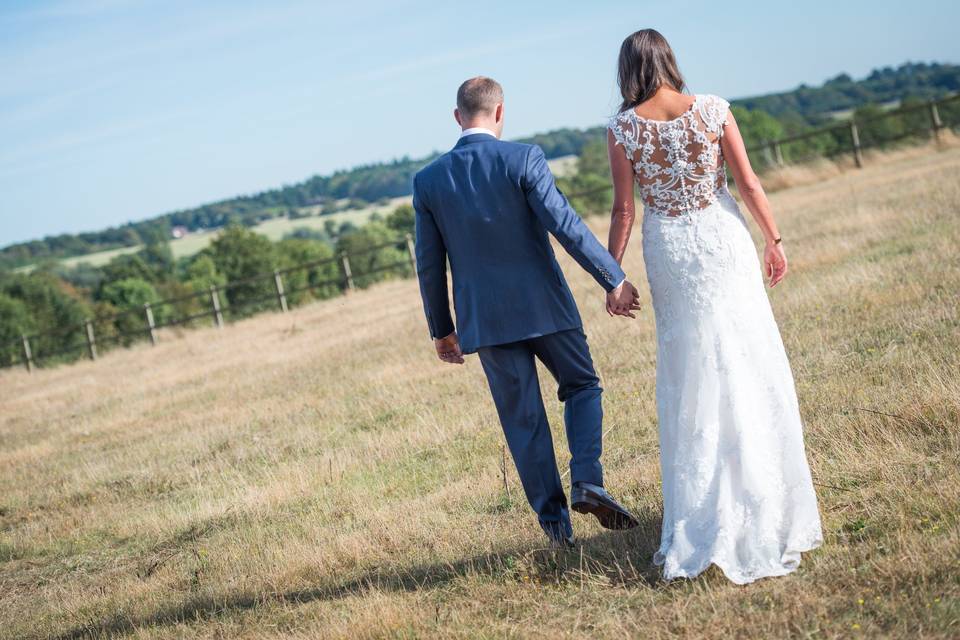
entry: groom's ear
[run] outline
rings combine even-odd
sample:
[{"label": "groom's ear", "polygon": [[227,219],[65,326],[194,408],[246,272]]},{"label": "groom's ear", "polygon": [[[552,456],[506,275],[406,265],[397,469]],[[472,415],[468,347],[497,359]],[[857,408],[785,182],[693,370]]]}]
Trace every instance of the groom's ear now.
[{"label": "groom's ear", "polygon": [[503,107],[504,107],[503,103],[499,103],[496,107],[495,112],[495,122],[500,123],[503,119]]},{"label": "groom's ear", "polygon": [[459,109],[455,108],[453,113],[455,119],[458,124],[458,125],[462,126],[462,122],[460,112],[459,114]]}]

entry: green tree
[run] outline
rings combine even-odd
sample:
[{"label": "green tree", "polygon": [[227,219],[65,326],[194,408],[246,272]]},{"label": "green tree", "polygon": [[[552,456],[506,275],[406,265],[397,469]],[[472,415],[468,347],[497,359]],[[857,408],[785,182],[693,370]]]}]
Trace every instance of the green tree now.
[{"label": "green tree", "polygon": [[595,138],[584,144],[581,155],[578,160],[576,170],[571,176],[558,179],[557,184],[577,212],[582,216],[600,214],[609,211],[612,205],[612,191],[606,142],[605,138]]},{"label": "green tree", "polygon": [[146,266],[152,271],[153,275],[151,282],[160,282],[174,277],[175,267],[175,262],[169,242],[165,240],[150,243],[141,250],[138,254]]},{"label": "green tree", "polygon": [[932,125],[929,112],[926,101],[918,97],[912,96],[907,96],[900,102],[899,109],[910,109],[907,113],[902,114],[898,116],[901,124],[902,134],[917,137],[928,137]]},{"label": "green tree", "polygon": [[[785,162],[798,162],[831,154],[839,148],[839,139],[835,134],[828,133],[806,138],[782,144],[781,149]],[[795,112],[789,111],[777,117],[783,127],[784,135],[791,136],[806,132],[812,128],[802,116]],[[763,160],[767,161],[765,155]]]},{"label": "green tree", "polygon": [[397,207],[385,220],[386,225],[395,232],[398,236],[402,236],[406,234],[413,234],[415,225],[415,211],[411,205],[405,204]]},{"label": "green tree", "polygon": [[856,109],[853,117],[858,123],[860,142],[865,147],[885,147],[899,139],[904,130],[904,123],[900,117],[882,117],[888,112],[877,105],[869,104]]},{"label": "green tree", "polygon": [[22,358],[21,336],[31,333],[36,329],[27,307],[23,302],[3,293],[0,293],[0,364],[9,365]]},{"label": "green tree", "polygon": [[382,222],[372,222],[351,233],[341,236],[338,242],[338,250],[348,256],[355,285],[362,288],[380,280],[409,274],[411,270],[406,254],[402,249],[402,239],[398,243],[396,233]]},{"label": "green tree", "polygon": [[210,244],[209,251],[217,272],[225,277],[228,283],[221,301],[230,305],[232,312],[241,315],[248,315],[258,310],[276,306],[272,296],[275,292],[272,274],[275,259],[273,243],[264,236],[239,226],[229,226]]},{"label": "green tree", "polygon": [[113,282],[104,287],[103,296],[104,300],[119,309],[125,310],[142,308],[145,303],[156,303],[159,299],[156,290],[152,284],[140,278],[128,278]]},{"label": "green tree", "polygon": [[286,210],[286,217],[291,220],[309,217],[312,215],[310,210],[305,208],[301,209],[301,208],[288,207]]},{"label": "green tree", "polygon": [[208,250],[204,249],[188,259],[181,261],[179,278],[169,280],[158,286],[158,292],[162,298],[175,300],[167,308],[169,320],[178,320],[199,314],[210,309],[209,291],[211,286],[223,287],[227,279],[217,271],[216,266]]},{"label": "green tree", "polygon": [[324,233],[330,238],[335,240],[338,235],[338,227],[336,222],[332,219],[324,220],[324,226],[323,224]]},{"label": "green tree", "polygon": [[[123,334],[122,342],[127,345],[137,339],[146,337],[148,333],[144,306],[147,302],[154,306],[160,299],[156,289],[151,283],[140,278],[126,278],[108,284],[103,288],[102,299],[118,311],[119,315],[113,319],[114,328],[118,334]],[[159,305],[152,308],[155,323],[161,324],[166,320],[167,312],[166,305]]]},{"label": "green tree", "polygon": [[324,230],[304,226],[295,228],[294,230],[285,235],[284,239],[290,238],[312,240],[330,243],[331,239]]},{"label": "green tree", "polygon": [[157,274],[144,259],[141,253],[135,254],[124,254],[116,256],[112,259],[102,268],[103,274],[102,286],[112,282],[130,278],[138,278],[150,282],[157,282]]},{"label": "green tree", "polygon": [[227,281],[226,277],[218,271],[214,258],[209,252],[202,251],[197,254],[187,263],[184,274],[185,282],[192,290],[206,292],[213,286],[222,287]]},{"label": "green tree", "polygon": [[[785,137],[784,126],[775,118],[766,112],[758,109],[751,110],[733,105],[731,109],[747,148],[758,146]],[[751,164],[757,171],[771,167],[775,159],[769,152],[760,151],[750,153]]]},{"label": "green tree", "polygon": [[106,276],[103,269],[94,266],[86,262],[81,262],[69,268],[60,263],[54,268],[53,273],[63,280],[80,289],[84,290],[89,294],[98,290]]},{"label": "green tree", "polygon": [[340,292],[340,269],[332,247],[324,242],[308,239],[288,238],[277,243],[276,250],[281,268],[290,270],[283,273],[284,285],[289,304],[301,304],[311,299],[323,299],[331,297]]},{"label": "green tree", "polygon": [[0,277],[0,292],[23,303],[31,317],[34,330],[39,334],[30,340],[33,354],[38,361],[57,362],[75,358],[82,354],[81,348],[84,340],[83,322],[92,315],[92,308],[73,287],[50,272],[40,271],[27,274],[7,274]]}]

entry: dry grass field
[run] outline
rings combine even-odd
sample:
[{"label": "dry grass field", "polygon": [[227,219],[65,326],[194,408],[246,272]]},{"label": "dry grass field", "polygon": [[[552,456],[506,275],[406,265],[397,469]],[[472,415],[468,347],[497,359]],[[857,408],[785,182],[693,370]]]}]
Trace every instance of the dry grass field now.
[{"label": "dry grass field", "polygon": [[[713,638],[960,637],[960,257],[960,149],[918,152],[772,194],[793,271],[771,295],[795,373],[827,540],[792,575],[737,588],[713,568],[697,580],[663,583],[649,563],[658,542],[660,506],[654,396],[655,347],[652,312],[647,305],[636,321],[606,317],[600,289],[564,255],[562,262],[579,302],[606,393],[605,462],[609,488],[640,516],[644,526],[625,533],[603,531],[589,518],[573,514],[580,545],[575,552],[551,552],[526,504],[509,458],[504,479],[500,429],[477,359],[458,369],[434,360],[414,281],[398,281],[284,314],[263,315],[225,328],[162,334],[159,347],[142,346],[52,370],[0,372],[0,638],[91,637],[179,638],[560,637]],[[565,460],[560,407],[547,379],[545,390],[560,459]],[[624,265],[638,285],[645,282],[637,237]],[[590,222],[602,238],[607,226]]]}]

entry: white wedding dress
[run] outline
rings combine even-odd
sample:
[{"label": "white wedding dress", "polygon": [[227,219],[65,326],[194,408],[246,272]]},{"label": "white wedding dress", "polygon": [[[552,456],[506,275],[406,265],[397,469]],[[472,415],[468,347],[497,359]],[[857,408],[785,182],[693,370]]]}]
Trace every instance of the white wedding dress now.
[{"label": "white wedding dress", "polygon": [[763,577],[782,575],[797,569],[802,553],[821,545],[822,537],[815,493],[805,455],[801,422],[792,374],[766,293],[757,253],[745,221],[727,187],[720,142],[729,104],[715,95],[698,95],[688,111],[671,121],[646,120],[630,109],[614,117],[608,126],[631,160],[644,205],[643,252],[655,315],[658,347],[656,384],[664,507],[661,545],[654,557],[667,579],[696,576],[714,563],[735,583],[744,584]]}]

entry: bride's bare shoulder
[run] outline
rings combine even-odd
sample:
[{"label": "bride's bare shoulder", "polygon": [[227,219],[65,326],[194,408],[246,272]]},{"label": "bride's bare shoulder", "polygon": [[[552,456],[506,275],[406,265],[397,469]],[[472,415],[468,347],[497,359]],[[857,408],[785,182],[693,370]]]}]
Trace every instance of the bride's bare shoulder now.
[{"label": "bride's bare shoulder", "polygon": [[643,120],[657,122],[666,122],[677,120],[694,107],[698,99],[697,94],[684,94],[676,92],[671,92],[667,94],[659,93],[630,110],[632,114]]}]

